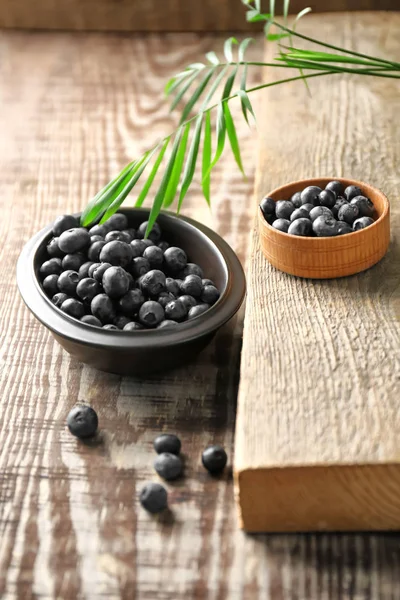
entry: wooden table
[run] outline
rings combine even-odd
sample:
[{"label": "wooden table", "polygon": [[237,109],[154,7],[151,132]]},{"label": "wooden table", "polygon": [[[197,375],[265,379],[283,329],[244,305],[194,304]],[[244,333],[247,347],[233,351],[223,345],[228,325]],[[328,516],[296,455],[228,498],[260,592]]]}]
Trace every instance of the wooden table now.
[{"label": "wooden table", "polygon": [[[22,245],[33,233],[63,211],[78,211],[101,185],[125,163],[173,125],[160,92],[167,77],[211,48],[220,48],[223,37],[184,35],[119,36],[102,34],[20,33],[9,31],[0,34],[0,88],[1,258],[0,491],[0,597],[6,599],[143,599],[153,600],[222,599],[398,598],[400,547],[399,538],[393,535],[247,536],[238,529],[230,473],[215,481],[200,467],[200,451],[212,441],[224,444],[231,456],[238,380],[242,317],[225,327],[192,367],[179,369],[162,378],[134,379],[99,373],[71,360],[21,304],[15,285],[15,264]],[[213,214],[202,201],[198,186],[192,192],[185,212],[218,229],[245,262],[255,206],[252,199],[252,166],[255,162],[256,133],[243,128],[240,132],[249,179],[244,183],[228,155],[215,174]],[[172,512],[168,519],[153,519],[138,507],[137,494],[144,481],[154,479],[152,440],[160,430],[180,433],[186,458],[186,477],[182,482],[169,486]],[[99,413],[102,434],[99,446],[82,445],[70,436],[65,427],[65,415],[77,400],[89,400]],[[352,36],[346,24],[347,40]],[[260,80],[258,69],[252,78]]]}]

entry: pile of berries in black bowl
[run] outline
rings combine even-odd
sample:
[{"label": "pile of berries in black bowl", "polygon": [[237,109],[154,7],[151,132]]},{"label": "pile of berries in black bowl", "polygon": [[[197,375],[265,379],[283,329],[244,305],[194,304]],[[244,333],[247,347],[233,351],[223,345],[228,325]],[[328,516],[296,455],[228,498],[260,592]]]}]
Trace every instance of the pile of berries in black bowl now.
[{"label": "pile of berries in black bowl", "polygon": [[330,181],[323,190],[317,186],[308,186],[300,192],[296,192],[289,200],[281,200],[275,201],[271,198],[267,197],[261,201],[260,208],[265,219],[271,226],[282,232],[298,236],[317,237],[328,237],[348,234],[365,228],[373,224],[375,209],[371,200],[365,196],[359,187],[352,185],[345,188],[340,181]]},{"label": "pile of berries in black bowl", "polygon": [[189,262],[185,251],[163,240],[160,226],[156,222],[148,238],[144,239],[148,221],[143,221],[137,229],[130,228],[126,215],[117,212],[103,224],[94,226],[88,230],[80,226],[78,219],[70,214],[56,218],[52,230],[53,236],[47,244],[47,255],[39,268],[39,276],[43,290],[57,308],[70,316],[88,325],[105,329],[132,332],[139,330],[173,328],[185,321],[193,319],[208,310],[218,300],[220,293],[213,281],[206,279],[200,266]]}]

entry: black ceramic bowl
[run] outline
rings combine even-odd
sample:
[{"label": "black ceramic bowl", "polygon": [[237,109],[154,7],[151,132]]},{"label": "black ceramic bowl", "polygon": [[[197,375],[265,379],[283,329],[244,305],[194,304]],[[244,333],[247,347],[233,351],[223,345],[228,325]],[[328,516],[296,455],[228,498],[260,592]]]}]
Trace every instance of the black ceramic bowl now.
[{"label": "black ceramic bowl", "polygon": [[[194,319],[181,324],[175,329],[135,331],[131,332],[105,330],[81,323],[55,307],[42,290],[38,277],[39,267],[46,258],[46,245],[52,236],[50,224],[39,232],[26,244],[19,258],[17,268],[17,283],[24,302],[36,317],[48,328],[59,343],[75,358],[96,368],[114,373],[138,375],[170,369],[190,361],[211,341],[217,330],[237,312],[242,303],[245,293],[245,278],[241,264],[233,251],[223,239],[208,228],[190,219],[163,213],[157,218],[165,240],[184,249],[192,262],[199,264],[204,269],[204,276],[213,280],[221,292],[218,302],[205,313]],[[131,209],[120,210],[128,217],[130,227],[136,228],[142,222],[148,219],[149,211],[145,209]]]}]

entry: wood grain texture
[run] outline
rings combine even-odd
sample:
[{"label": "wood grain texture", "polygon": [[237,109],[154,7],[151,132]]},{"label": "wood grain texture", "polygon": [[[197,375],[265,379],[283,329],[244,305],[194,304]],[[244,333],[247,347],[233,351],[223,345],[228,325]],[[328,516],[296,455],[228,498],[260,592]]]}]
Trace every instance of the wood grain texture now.
[{"label": "wood grain texture", "polygon": [[[144,2],[137,0],[60,0],[37,0],[33,3],[28,0],[1,0],[0,5],[0,27],[35,29],[87,30],[110,31],[228,31],[237,30],[258,32],[262,28],[246,22],[245,9],[240,0],[179,0],[148,0]],[[290,7],[292,14],[296,14],[306,6],[320,12],[354,10],[400,10],[399,0],[315,0],[307,4],[302,0],[291,0]],[[282,1],[276,3],[277,14],[282,14]],[[266,0],[264,3],[266,12],[270,1]]]},{"label": "wood grain texture", "polygon": [[[360,275],[331,281],[298,279],[275,270],[261,254],[257,230],[253,231],[248,277],[248,296],[242,357],[235,454],[243,522],[251,529],[275,529],[276,525],[268,519],[267,507],[276,491],[277,500],[287,490],[292,502],[282,503],[280,526],[296,518],[294,506],[307,515],[297,521],[297,529],[341,528],[338,510],[326,489],[319,504],[314,493],[320,485],[320,471],[315,470],[315,486],[296,487],[298,468],[353,466],[353,477],[358,478],[358,492],[353,494],[353,509],[359,517],[352,520],[353,528],[367,528],[363,513],[369,505],[379,511],[379,523],[400,526],[399,488],[395,483],[400,471],[400,414],[398,410],[400,387],[400,245],[400,219],[399,184],[400,132],[397,115],[400,108],[399,82],[339,76],[312,82],[310,99],[301,84],[282,87],[274,94],[264,94],[262,102],[265,118],[261,127],[260,154],[256,200],[277,186],[296,179],[337,175],[369,182],[384,191],[391,202],[392,241],[387,255],[378,265]],[[371,54],[400,59],[399,27],[400,15],[379,13],[363,15],[337,15],[324,25],[324,37]],[[271,497],[255,515],[254,494],[249,485],[253,470],[264,469],[265,476],[258,492]],[[368,478],[358,465],[383,465],[392,464],[393,485],[384,487],[389,477]],[[304,30],[310,33],[321,28],[321,18],[313,16],[304,23]],[[344,525],[349,507],[343,501],[341,517]],[[279,477],[275,478],[275,468],[281,469]],[[378,521],[371,519],[371,528]]]}]

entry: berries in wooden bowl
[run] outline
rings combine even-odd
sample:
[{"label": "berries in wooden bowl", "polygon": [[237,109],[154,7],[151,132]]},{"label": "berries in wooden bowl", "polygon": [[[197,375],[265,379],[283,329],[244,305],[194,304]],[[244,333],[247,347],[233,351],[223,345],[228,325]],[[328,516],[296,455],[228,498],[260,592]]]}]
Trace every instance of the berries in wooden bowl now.
[{"label": "berries in wooden bowl", "polygon": [[259,211],[259,228],[261,245],[264,255],[276,268],[293,275],[314,278],[332,278],[358,273],[376,264],[386,253],[390,241],[389,203],[385,195],[379,190],[367,184],[353,180],[321,178],[313,180],[298,181],[281,187],[271,192],[261,201]]}]

